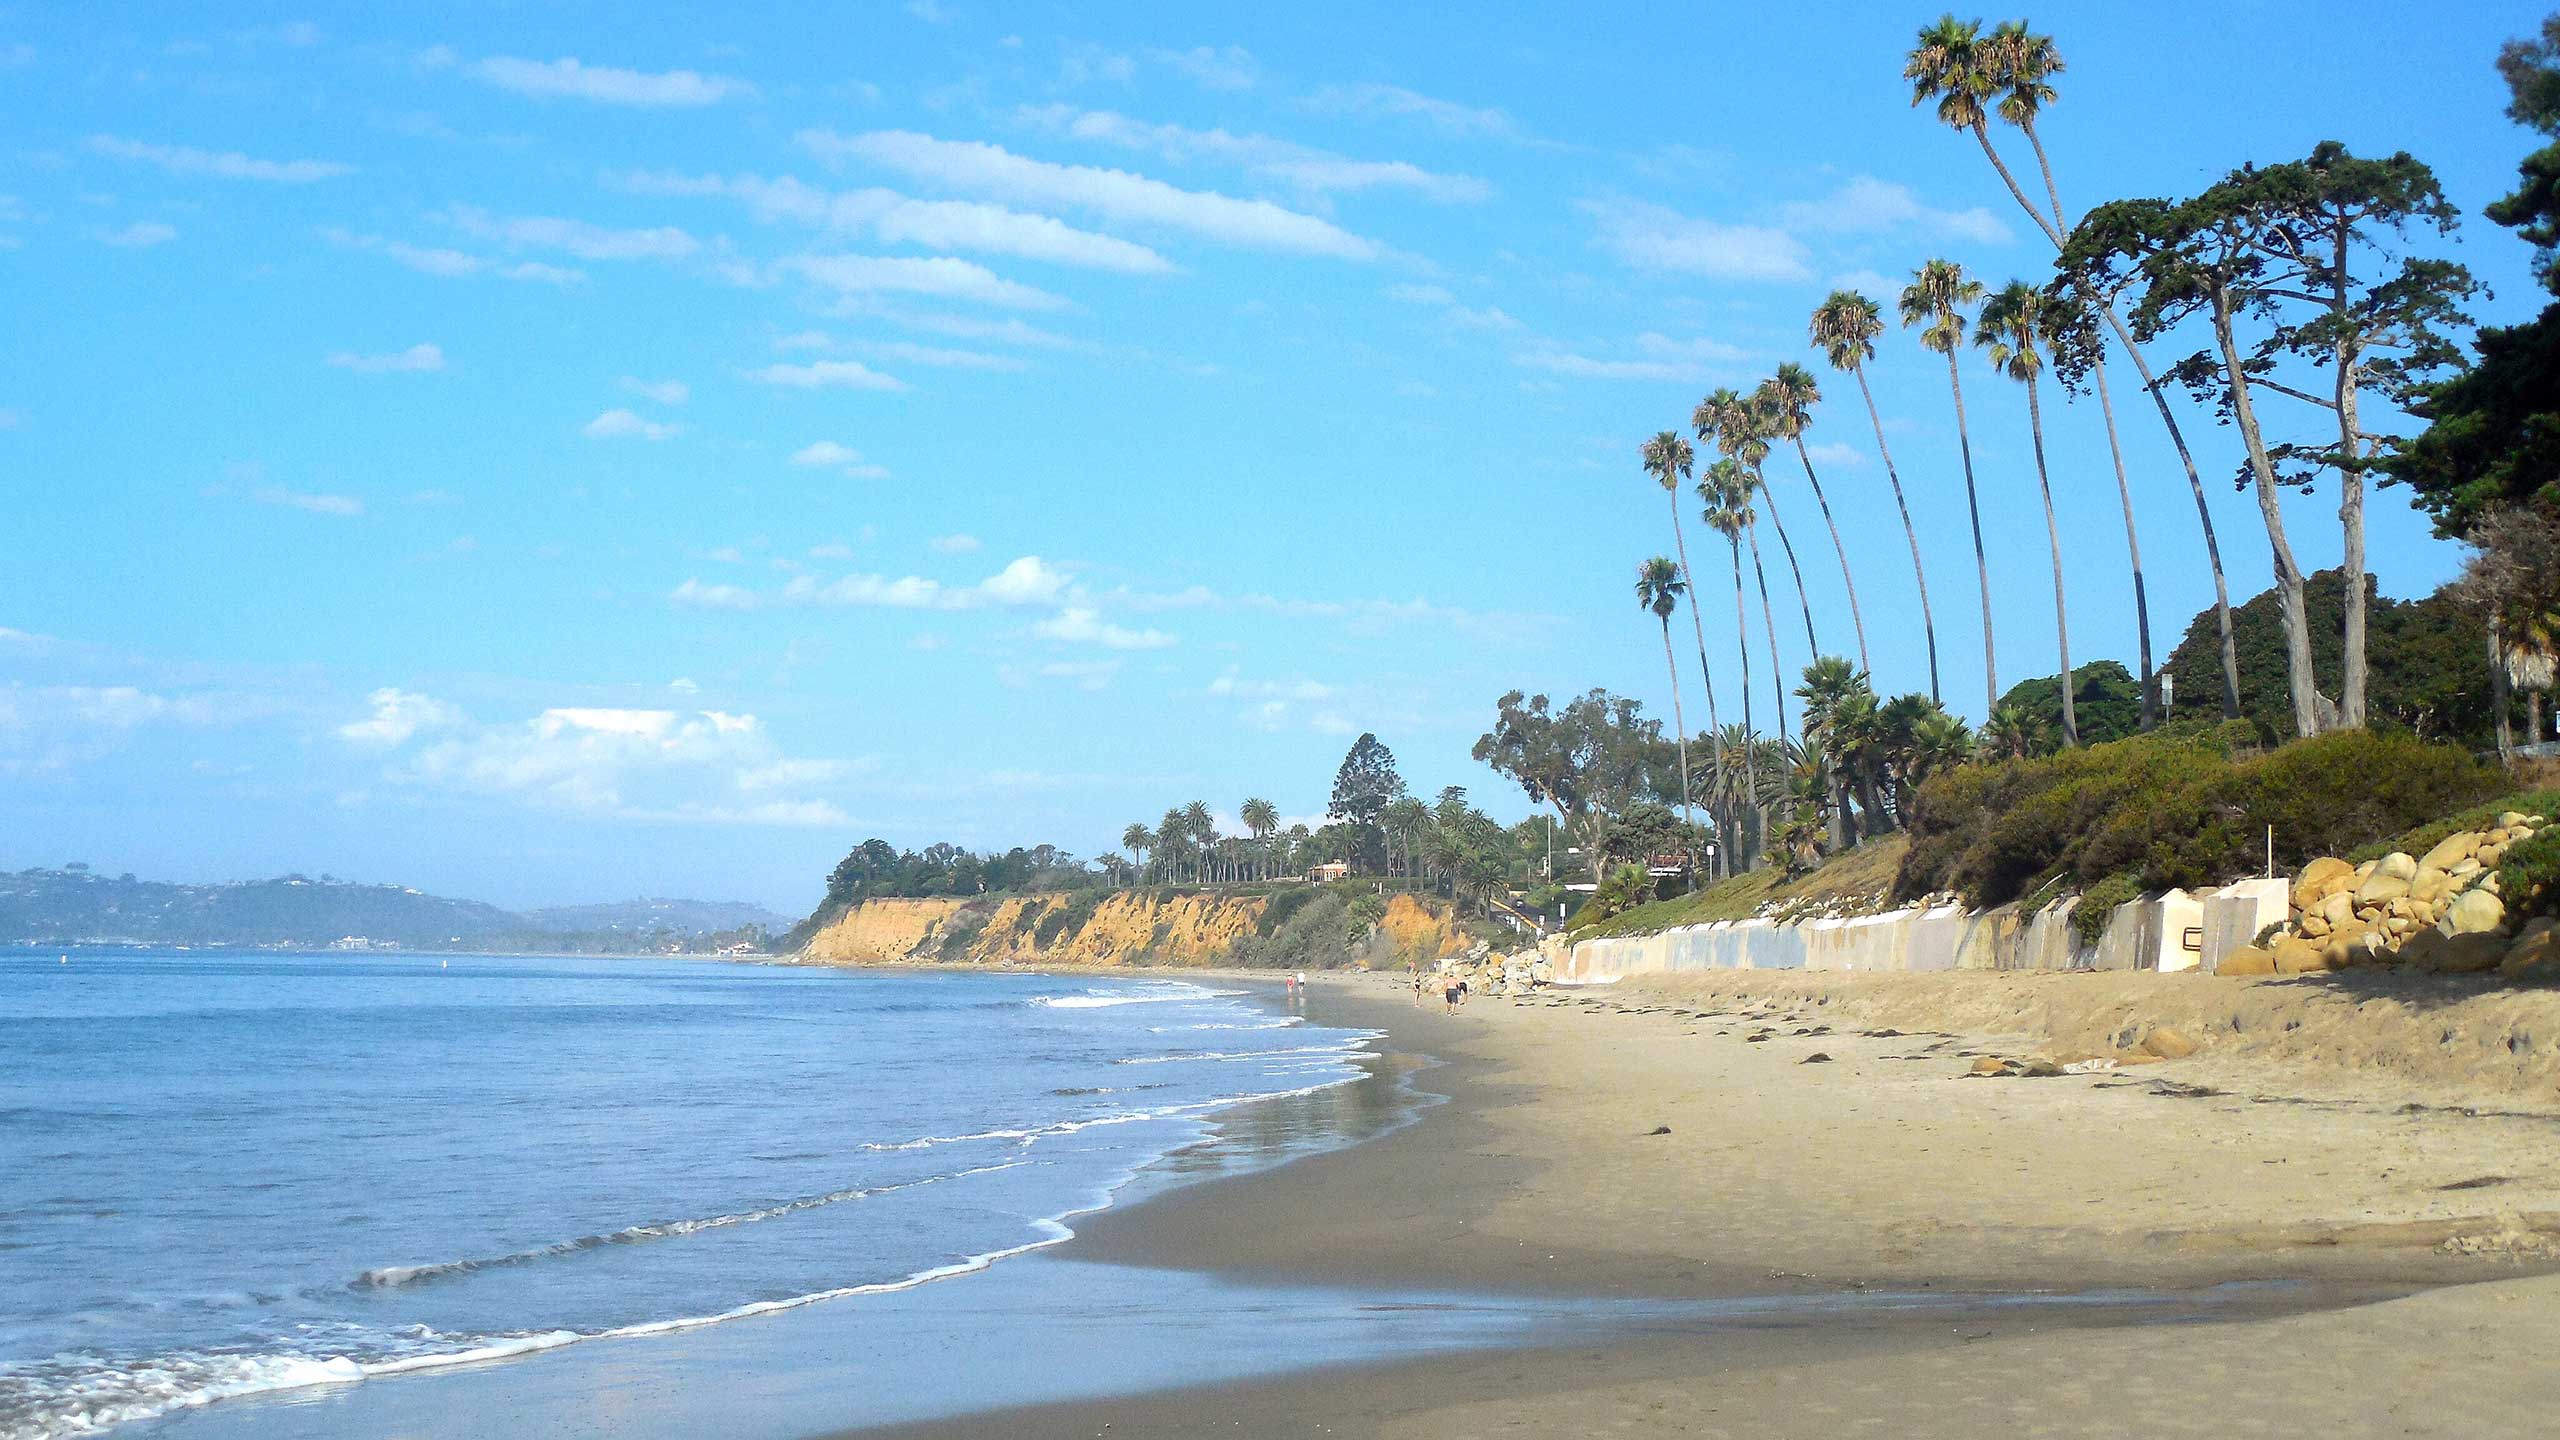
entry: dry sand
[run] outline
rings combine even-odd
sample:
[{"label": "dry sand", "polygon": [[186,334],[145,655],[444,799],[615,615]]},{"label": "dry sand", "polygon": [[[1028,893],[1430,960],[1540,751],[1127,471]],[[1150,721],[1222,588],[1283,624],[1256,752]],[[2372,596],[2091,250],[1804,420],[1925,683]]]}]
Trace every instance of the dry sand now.
[{"label": "dry sand", "polygon": [[[2071,1051],[2096,1007],[2139,1034],[2159,1004],[2250,1007],[2240,1033],[2336,995],[2250,996],[2228,981],[2064,976],[2027,1002],[1816,977],[1726,977],[1524,1002],[1480,1001],[1455,1018],[1413,1009],[1387,980],[1319,981],[1321,1018],[1388,1029],[1387,1049],[1441,1058],[1416,1083],[1450,1099],[1417,1126],[1268,1173],[1191,1187],[1088,1221],[1067,1256],[1395,1286],[1680,1298],[1855,1291],[2191,1290],[2237,1280],[2300,1282],[2248,1292],[2199,1323],[2160,1324],[2166,1309],[1860,1315],[1806,1324],[1655,1328],[1607,1346],[1472,1355],[988,1416],[894,1432],[915,1435],[1704,1435],[2513,1435],[2560,1428],[2560,1277],[2548,1277],[2560,1234],[2560,1097],[2517,1076],[2326,1062],[2225,1037],[2193,1059],[2041,1080],[1966,1078],[1976,1055]],[[1999,1025],[2056,1019],[2029,1038],[1888,1033],[1875,1014]],[[2445,995],[2393,998],[2421,1012]]]}]

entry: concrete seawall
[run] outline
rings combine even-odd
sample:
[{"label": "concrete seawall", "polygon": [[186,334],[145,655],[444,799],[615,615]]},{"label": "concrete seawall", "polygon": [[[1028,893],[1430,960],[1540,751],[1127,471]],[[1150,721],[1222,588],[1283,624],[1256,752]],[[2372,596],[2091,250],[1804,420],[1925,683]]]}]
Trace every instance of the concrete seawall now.
[{"label": "concrete seawall", "polygon": [[2193,893],[2177,890],[2116,906],[2094,945],[2080,945],[2071,923],[2079,897],[2065,897],[2027,916],[2015,904],[1977,912],[1954,906],[1912,908],[1856,918],[1779,922],[1757,919],[1683,927],[1650,935],[1590,939],[1569,945],[1556,968],[1559,979],[1599,984],[1631,975],[1717,969],[1922,972],[1972,970],[2213,970],[2227,954],[2288,914],[2288,881],[2262,878]]}]

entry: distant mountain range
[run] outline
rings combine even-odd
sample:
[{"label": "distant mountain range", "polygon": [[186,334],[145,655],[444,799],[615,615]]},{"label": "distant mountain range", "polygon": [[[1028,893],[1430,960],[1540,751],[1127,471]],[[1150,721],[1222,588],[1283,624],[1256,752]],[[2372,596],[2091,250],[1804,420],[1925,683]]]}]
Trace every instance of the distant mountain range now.
[{"label": "distant mountain range", "polygon": [[313,947],[540,951],[586,953],[706,952],[740,944],[761,948],[765,934],[787,930],[794,920],[751,904],[656,898],[515,912],[480,902],[426,894],[414,888],[291,875],[269,880],[204,885],[172,884],[67,867],[0,874],[0,945],[86,945],[122,943],[286,948]]}]

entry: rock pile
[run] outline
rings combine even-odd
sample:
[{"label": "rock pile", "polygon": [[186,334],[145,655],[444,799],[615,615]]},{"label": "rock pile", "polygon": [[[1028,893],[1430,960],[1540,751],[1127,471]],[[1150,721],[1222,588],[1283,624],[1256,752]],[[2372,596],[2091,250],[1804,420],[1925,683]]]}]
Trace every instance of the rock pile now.
[{"label": "rock pile", "polygon": [[2495,969],[2513,978],[2560,979],[2560,936],[2550,919],[2536,919],[2511,936],[2506,896],[2501,896],[2498,868],[2510,847],[2533,837],[2547,822],[2546,817],[2509,811],[2490,828],[2451,834],[2420,857],[2397,851],[2359,865],[2332,856],[2313,859],[2294,878],[2289,921],[2261,943],[2234,950],[2216,967],[2219,974],[2301,974],[2358,966],[2395,964],[2436,973],[2477,973]]}]

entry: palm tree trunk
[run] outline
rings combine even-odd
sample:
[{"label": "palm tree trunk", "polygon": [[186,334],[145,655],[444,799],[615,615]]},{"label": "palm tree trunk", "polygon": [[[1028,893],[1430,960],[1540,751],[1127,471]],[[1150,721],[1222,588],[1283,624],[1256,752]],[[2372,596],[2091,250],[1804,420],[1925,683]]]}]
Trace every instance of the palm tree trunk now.
[{"label": "palm tree trunk", "polygon": [[2307,737],[2324,729],[2324,702],[2318,691],[2312,662],[2303,579],[2285,533],[2277,486],[2255,412],[2243,360],[2237,350],[2229,292],[2216,291],[2212,306],[2213,329],[2222,355],[2235,420],[2244,441],[2259,507],[2271,546],[2286,648],[2291,707],[2297,735]]},{"label": "palm tree trunk", "polygon": [[1791,542],[1774,505],[1773,488],[1763,479],[1759,488],[1759,494],[1777,532],[1796,587],[1808,642],[1809,660],[1821,654],[1810,612],[1808,596]]},{"label": "palm tree trunk", "polygon": [[1695,823],[1692,805],[1686,729],[1676,661],[1671,642],[1667,615],[1660,617],[1667,667],[1671,680],[1677,731],[1677,747],[1682,785],[1682,815],[1684,824],[1694,831]]},{"label": "palm tree trunk", "polygon": [[1988,589],[1987,558],[1980,529],[1978,500],[1956,355],[1951,347],[1946,355],[1959,430],[1960,452],[1964,470],[1981,599],[1986,671],[1986,717],[1997,708],[1999,689],[1997,682],[1992,613]]},{"label": "palm tree trunk", "polygon": [[1749,529],[1755,573],[1763,607],[1764,621],[1771,663],[1773,687],[1776,693],[1776,710],[1778,734],[1782,739],[1787,733],[1786,689],[1782,662],[1778,653],[1773,617],[1755,523]]},{"label": "palm tree trunk", "polygon": [[1860,672],[1872,674],[1860,608],[1840,534],[1815,470],[1810,463],[1809,454],[1799,434],[1794,437],[1794,444],[1832,541],[1843,578],[1859,652]]},{"label": "palm tree trunk", "polygon": [[1880,418],[1862,365],[1852,367],[1866,405],[1912,556],[1926,643],[1930,681],[1930,693],[1933,703],[1941,700],[1938,660],[1934,634],[1934,624],[1927,594],[1921,552],[1904,493],[1886,441]]},{"label": "palm tree trunk", "polygon": [[2069,651],[2064,592],[2064,570],[2042,436],[2038,385],[2031,373],[2027,385],[2033,446],[2052,559],[2059,653],[2062,726],[2065,746],[2075,748],[2079,745],[2074,695],[2075,679]]},{"label": "palm tree trunk", "polygon": [[[2236,653],[2227,590],[2205,493],[2181,432],[2152,372],[2110,303],[2098,306],[2133,360],[2183,462],[2196,501],[2217,595],[2217,620],[2224,678],[2224,719],[2240,715]],[[2152,665],[2145,587],[2117,429],[2102,354],[2096,360],[2095,378],[2124,510],[2133,569],[2142,669],[2142,728],[2149,729],[2157,722],[2157,680]],[[2067,227],[2049,159],[2030,115],[2019,122],[2035,154],[2051,208],[2051,224],[2026,199],[2012,179],[2010,190],[2059,250]],[[1983,135],[1984,149],[2007,180],[2006,169]]]},{"label": "palm tree trunk", "polygon": [[1703,640],[1703,626],[1697,603],[1697,593],[1685,548],[1685,534],[1680,515],[1680,491],[1675,487],[1669,492],[1675,537],[1675,545],[1682,581],[1687,590],[1702,678],[1709,707],[1711,729],[1718,727],[1715,695]]},{"label": "palm tree trunk", "polygon": [[2093,372],[2118,489],[2127,540],[2137,624],[2140,666],[2140,700],[2139,729],[2148,732],[2158,723],[2158,692],[2147,606],[2147,589],[2122,451],[2101,352],[2094,360]]},{"label": "palm tree trunk", "polygon": [[[1746,738],[1752,733],[1751,682],[1747,638],[1747,615],[1740,567],[1740,541],[1738,533],[1729,536],[1735,583],[1738,649],[1741,657],[1744,707],[1743,726]],[[1746,791],[1756,791],[1756,780],[1751,749],[1746,743],[1743,753]],[[1737,860],[1741,869],[1749,869],[1749,846],[1747,836],[1740,839]]]}]

